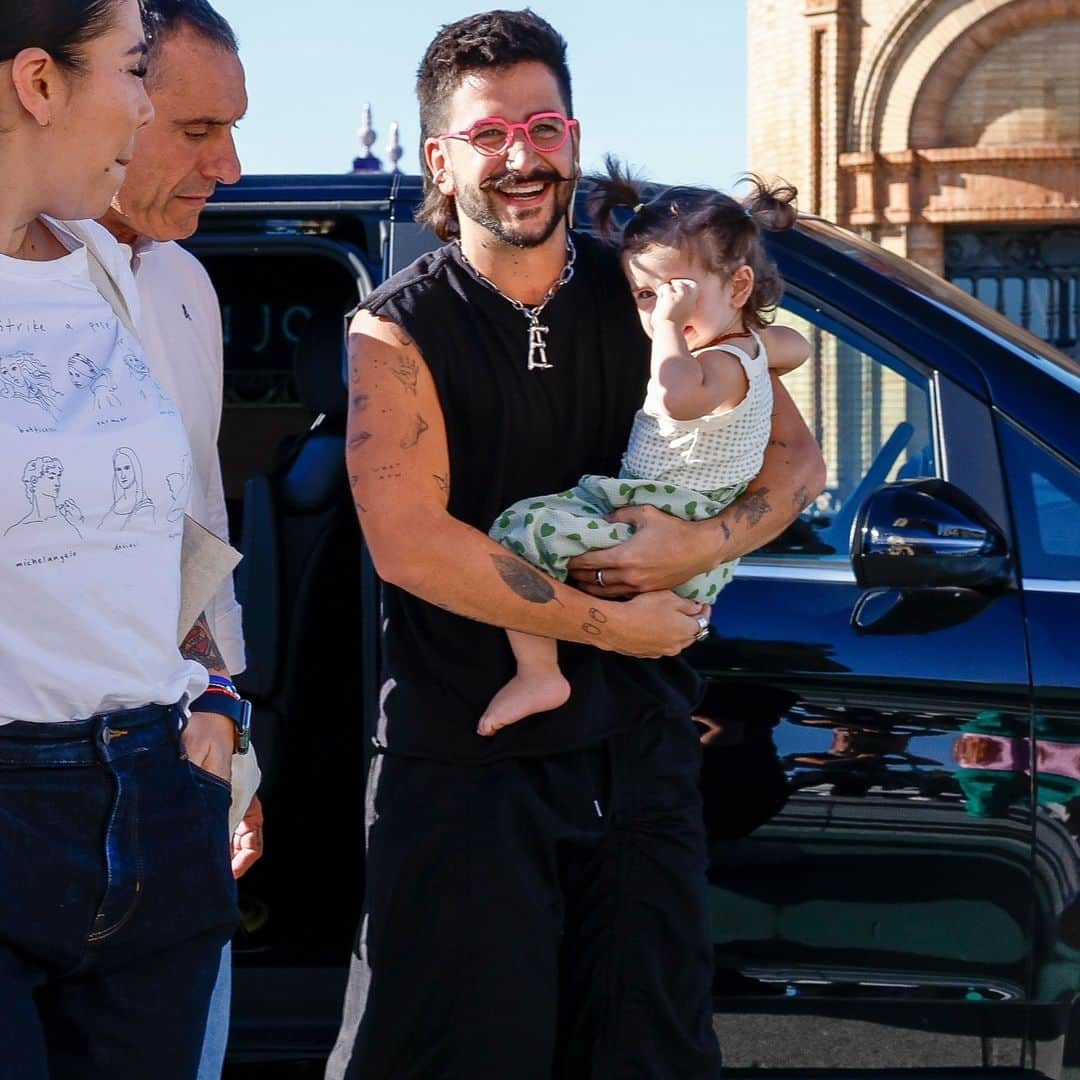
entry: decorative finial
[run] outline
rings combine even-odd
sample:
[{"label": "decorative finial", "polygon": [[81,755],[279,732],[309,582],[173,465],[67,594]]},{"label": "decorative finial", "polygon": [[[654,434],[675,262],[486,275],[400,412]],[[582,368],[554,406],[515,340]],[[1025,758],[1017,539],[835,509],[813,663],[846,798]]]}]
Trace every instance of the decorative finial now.
[{"label": "decorative finial", "polygon": [[357,132],[361,145],[360,154],[353,160],[353,172],[376,171],[381,171],[381,161],[370,151],[377,138],[377,134],[372,127],[372,111],[370,103],[364,103],[362,110],[361,125]]},{"label": "decorative finial", "polygon": [[398,163],[404,152],[400,143],[399,126],[397,122],[390,123],[390,139],[386,151],[386,157],[390,164],[389,172],[394,173],[399,172]]}]

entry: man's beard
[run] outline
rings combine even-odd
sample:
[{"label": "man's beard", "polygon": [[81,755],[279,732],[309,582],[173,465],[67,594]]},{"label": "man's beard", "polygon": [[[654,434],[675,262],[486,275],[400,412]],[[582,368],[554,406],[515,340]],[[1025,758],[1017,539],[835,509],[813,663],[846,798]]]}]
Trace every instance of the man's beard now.
[{"label": "man's beard", "polygon": [[[567,215],[574,193],[574,179],[563,177],[552,169],[535,170],[527,176],[513,172],[506,172],[486,179],[477,187],[465,186],[454,193],[459,212],[490,232],[503,243],[525,249],[540,246],[550,238]],[[550,216],[536,233],[536,219],[528,223],[528,232],[500,219],[496,211],[491,190],[499,191],[502,187],[537,181],[554,183],[554,198]]]}]

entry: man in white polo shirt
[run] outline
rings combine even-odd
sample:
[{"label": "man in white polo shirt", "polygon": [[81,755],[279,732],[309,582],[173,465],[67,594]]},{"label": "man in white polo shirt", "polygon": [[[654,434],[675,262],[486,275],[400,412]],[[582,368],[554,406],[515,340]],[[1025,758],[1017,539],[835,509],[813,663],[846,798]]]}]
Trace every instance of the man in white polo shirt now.
[{"label": "man in white polo shirt", "polygon": [[[155,120],[141,131],[123,185],[102,222],[129,249],[141,306],[140,334],[152,374],[177,404],[192,446],[192,459],[171,481],[172,513],[185,511],[217,535],[228,539],[228,525],[217,444],[223,400],[223,343],[219,304],[209,277],[199,261],[175,242],[194,234],[201,211],[218,183],[235,183],[241,175],[232,132],[248,105],[236,38],[227,22],[204,0],[146,0],[150,47],[147,89],[155,108]],[[254,793],[259,777],[253,753],[233,758],[233,874],[239,878],[262,853],[262,810]],[[209,626],[228,671],[234,675],[245,668],[241,612],[228,578],[205,610]],[[227,947],[210,1012],[198,1080],[219,1078],[224,1058],[231,983],[231,954]],[[157,392],[149,379],[146,394]]]}]

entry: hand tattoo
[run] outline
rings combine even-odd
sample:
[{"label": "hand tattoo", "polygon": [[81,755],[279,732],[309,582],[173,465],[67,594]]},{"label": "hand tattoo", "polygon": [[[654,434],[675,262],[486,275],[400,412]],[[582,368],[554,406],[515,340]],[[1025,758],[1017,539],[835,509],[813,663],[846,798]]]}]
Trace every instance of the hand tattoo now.
[{"label": "hand tattoo", "polygon": [[401,353],[398,357],[392,372],[394,376],[408,392],[415,396],[417,392],[419,365],[416,359],[407,353]]}]

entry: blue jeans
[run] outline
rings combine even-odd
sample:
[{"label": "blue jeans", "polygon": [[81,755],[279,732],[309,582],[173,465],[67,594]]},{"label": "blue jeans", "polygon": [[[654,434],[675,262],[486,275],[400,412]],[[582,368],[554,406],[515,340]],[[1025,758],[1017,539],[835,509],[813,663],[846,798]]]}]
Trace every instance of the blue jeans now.
[{"label": "blue jeans", "polygon": [[238,915],[229,858],[228,785],[186,761],[179,738],[182,714],[177,706],[149,706],[63,724],[13,723],[0,729],[0,1080],[192,1080],[196,1075],[210,996],[225,942],[231,937]]},{"label": "blue jeans", "polygon": [[229,1031],[232,977],[232,950],[229,942],[222,951],[220,965],[211,1000],[197,1076],[197,1080],[220,1080],[225,1058]]}]

